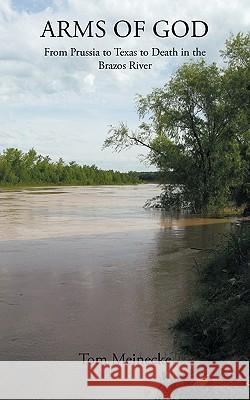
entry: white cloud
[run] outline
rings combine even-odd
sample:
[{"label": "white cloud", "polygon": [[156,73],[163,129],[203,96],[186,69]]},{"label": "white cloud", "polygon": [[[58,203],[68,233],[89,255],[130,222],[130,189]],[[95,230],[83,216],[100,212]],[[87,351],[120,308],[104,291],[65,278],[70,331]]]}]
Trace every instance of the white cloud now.
[{"label": "white cloud", "polygon": [[[115,90],[129,81],[139,87],[145,85],[145,72],[135,71],[111,71],[107,74],[103,71],[98,71],[98,58],[90,57],[44,57],[44,48],[48,47],[55,50],[69,50],[71,46],[80,49],[101,49],[119,47],[130,49],[144,48],[149,50],[153,46],[168,49],[174,46],[191,48],[198,44],[208,50],[208,58],[216,57],[219,48],[223,47],[223,43],[230,31],[246,30],[249,19],[249,6],[246,0],[231,1],[204,1],[197,2],[193,0],[177,0],[166,5],[166,0],[155,1],[153,6],[151,1],[127,0],[120,2],[112,0],[96,0],[91,2],[84,0],[59,1],[54,0],[52,7],[48,7],[38,13],[18,12],[11,8],[10,0],[2,0],[0,8],[1,22],[1,46],[0,55],[1,59],[0,68],[2,79],[6,77],[10,84],[10,91],[4,91],[4,101],[8,93],[12,102],[17,96],[28,98],[34,96],[35,98],[50,94],[58,93],[60,102],[61,93],[74,91],[77,93],[88,92],[90,86],[95,86],[100,90]],[[77,39],[63,38],[39,38],[48,19],[55,23],[59,19],[66,19],[70,21],[77,19],[84,25],[89,20],[105,19],[107,33],[105,38],[81,38]],[[165,19],[173,22],[176,18],[189,20],[198,18],[208,20],[210,31],[207,37],[201,40],[187,39],[180,40],[172,37],[163,39],[157,38],[151,32],[152,24],[159,19]],[[120,19],[126,19],[130,21],[141,19],[146,21],[146,31],[142,38],[135,39],[132,35],[125,39],[118,39],[112,32],[113,23]],[[170,64],[176,61],[172,59],[163,59],[159,57],[148,59],[154,63],[153,70],[147,73],[147,80],[157,84],[158,75],[166,69],[169,73],[171,69]],[[106,59],[100,58],[107,62],[127,61],[116,57]]]},{"label": "white cloud", "polygon": [[87,74],[84,78],[84,82],[87,86],[88,88],[92,88],[94,86],[95,80],[95,75],[91,73]]},{"label": "white cloud", "polygon": [[2,0],[0,4],[0,11],[1,17],[2,19],[9,20],[13,15],[14,14],[12,9],[10,0]]},{"label": "white cloud", "polygon": [[[132,101],[136,93],[146,94],[153,87],[160,86],[185,59],[177,58],[151,58],[147,61],[154,63],[151,71],[98,70],[98,57],[44,57],[44,48],[66,50],[76,46],[79,50],[94,49],[111,49],[118,47],[129,49],[150,49],[156,47],[167,49],[185,47],[189,50],[198,45],[207,51],[207,61],[216,60],[219,56],[218,50],[222,48],[230,32],[247,31],[250,19],[250,8],[248,0],[209,0],[177,0],[170,2],[163,0],[125,0],[121,1],[115,0],[53,0],[50,7],[46,6],[42,11],[34,12],[14,9],[10,0],[1,0],[0,5],[0,101],[2,105],[0,112],[5,119],[6,124],[12,132],[12,136],[20,144],[19,136],[27,127],[27,117],[32,132],[26,137],[25,147],[36,146],[37,136],[43,141],[48,152],[53,151],[47,140],[42,121],[48,130],[53,125],[53,134],[60,145],[62,156],[66,155],[69,159],[80,156],[74,153],[66,140],[60,142],[61,135],[66,136],[65,114],[69,123],[75,119],[79,120],[89,128],[85,138],[85,148],[90,148],[94,158],[101,160],[107,153],[100,153],[100,143],[107,130],[107,125],[123,119],[133,126],[137,123]],[[105,38],[40,38],[47,19],[56,22],[58,19],[77,20],[84,25],[89,20],[105,19],[107,32]],[[173,21],[177,19],[203,19],[209,23],[209,33],[206,38],[198,40],[192,39],[156,38],[152,33],[152,24],[159,19]],[[139,20],[146,20],[145,34],[140,38],[129,37],[125,39],[119,39],[112,33],[112,26],[118,19]],[[128,60],[114,58],[103,60],[109,62],[124,62]],[[119,162],[114,157],[109,155],[111,165]],[[134,153],[127,157],[128,162],[134,163]],[[59,126],[57,121],[62,113],[64,122]],[[6,136],[6,146],[13,142]],[[17,122],[13,129],[13,115]],[[8,120],[10,113],[12,117]]]}]

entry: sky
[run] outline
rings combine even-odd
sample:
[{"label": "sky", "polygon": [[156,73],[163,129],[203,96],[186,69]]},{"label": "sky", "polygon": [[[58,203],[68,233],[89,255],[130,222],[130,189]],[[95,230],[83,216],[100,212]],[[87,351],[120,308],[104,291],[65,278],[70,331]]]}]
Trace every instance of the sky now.
[{"label": "sky", "polygon": [[[130,170],[149,170],[153,167],[144,163],[145,151],[137,147],[121,153],[114,153],[110,150],[102,151],[102,145],[108,132],[110,125],[115,125],[124,120],[132,130],[138,125],[135,101],[136,94],[146,95],[154,88],[161,87],[183,62],[189,61],[192,57],[149,57],[143,61],[153,63],[152,69],[147,71],[131,70],[98,70],[98,61],[104,57],[44,57],[44,47],[54,50],[68,50],[73,46],[79,50],[103,50],[118,47],[127,50],[145,49],[151,52],[152,46],[162,50],[179,49],[183,48],[191,50],[197,47],[206,51],[206,62],[220,62],[219,50],[223,48],[227,37],[240,31],[245,32],[249,30],[250,16],[250,4],[248,0],[117,0],[0,0],[0,151],[8,147],[17,147],[25,151],[33,147],[41,154],[48,154],[54,159],[61,157],[67,162],[73,160],[85,164],[95,164],[101,168],[125,171]],[[57,20],[79,21],[83,27],[89,21],[106,20],[106,35],[102,38],[40,38],[48,19],[52,22],[55,28]],[[170,24],[181,19],[188,21],[197,20],[205,20],[209,27],[209,33],[203,38],[176,38],[171,35],[167,38],[156,37],[152,32],[152,24],[158,20],[167,20]],[[124,39],[116,37],[111,29],[117,20],[145,20],[145,31],[139,39],[132,35]],[[105,58],[106,62],[127,62],[129,58]]]}]

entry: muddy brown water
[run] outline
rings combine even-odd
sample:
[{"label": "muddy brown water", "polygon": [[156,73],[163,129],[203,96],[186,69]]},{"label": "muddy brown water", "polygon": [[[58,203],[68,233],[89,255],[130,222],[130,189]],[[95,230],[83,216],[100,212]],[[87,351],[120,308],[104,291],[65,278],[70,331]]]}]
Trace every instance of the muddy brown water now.
[{"label": "muddy brown water", "polygon": [[0,199],[0,360],[79,360],[78,352],[90,353],[92,357],[101,356],[111,359],[114,352],[118,356],[126,352],[127,356],[134,354],[145,357],[157,354],[174,357],[176,353],[175,344],[170,327],[183,310],[189,308],[193,301],[196,276],[194,265],[202,253],[192,248],[208,249],[219,241],[230,228],[230,221],[187,217],[170,216],[158,210],[143,210],[143,203],[160,192],[158,185],[137,185],[139,186],[67,187],[11,191],[1,190]]}]

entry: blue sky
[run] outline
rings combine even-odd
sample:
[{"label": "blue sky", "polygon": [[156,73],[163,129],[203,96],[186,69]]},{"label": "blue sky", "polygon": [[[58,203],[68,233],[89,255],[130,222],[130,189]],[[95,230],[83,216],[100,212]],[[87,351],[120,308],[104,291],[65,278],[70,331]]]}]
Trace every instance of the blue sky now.
[{"label": "blue sky", "polygon": [[[17,146],[25,151],[32,147],[44,154],[49,154],[54,158],[63,157],[66,161],[75,160],[81,163],[90,164],[94,163],[103,168],[112,168],[122,170],[143,170],[153,168],[140,162],[141,149],[135,148],[118,154],[100,150],[111,124],[115,125],[120,121],[126,121],[131,128],[136,128],[138,121],[134,101],[136,93],[146,94],[156,87],[162,86],[176,69],[187,59],[158,57],[153,60],[153,67],[151,71],[98,71],[98,58],[85,57],[74,58],[44,57],[44,48],[59,49],[68,49],[73,46],[79,49],[112,49],[116,47],[134,50],[140,48],[149,50],[153,47],[167,49],[184,47],[191,50],[197,46],[207,51],[206,61],[219,61],[219,52],[229,34],[249,30],[250,14],[250,6],[248,0],[177,0],[154,0],[122,0],[0,0],[0,116],[1,120],[0,133],[0,152],[3,148]],[[90,20],[105,19],[107,28],[119,19],[136,20],[145,20],[147,28],[142,38],[118,39],[107,29],[107,35],[103,39],[89,38],[74,39],[66,38],[39,38],[48,19],[54,23],[57,19],[78,20],[83,24]],[[173,21],[177,19],[199,19],[207,21],[209,25],[209,34],[203,39],[190,39],[177,40],[173,38],[161,39],[154,37],[149,27],[159,19]],[[110,57],[109,62],[118,61]]]},{"label": "blue sky", "polygon": [[53,1],[51,0],[12,0],[12,4],[15,9],[20,12],[23,11],[24,11],[32,13],[40,12],[41,11],[48,7],[53,5]]}]

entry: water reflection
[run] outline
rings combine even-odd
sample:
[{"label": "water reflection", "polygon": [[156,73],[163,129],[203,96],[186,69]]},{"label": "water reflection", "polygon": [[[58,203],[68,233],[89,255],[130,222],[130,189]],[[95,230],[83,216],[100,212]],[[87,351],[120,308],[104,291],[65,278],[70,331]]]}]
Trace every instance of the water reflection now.
[{"label": "water reflection", "polygon": [[142,205],[147,198],[155,196],[159,189],[154,185],[120,187],[61,188],[54,190],[25,191],[1,193],[0,262],[0,359],[53,360],[78,359],[78,352],[82,351],[111,358],[113,352],[118,353],[152,355],[158,352],[174,355],[175,349],[169,327],[181,311],[190,304],[195,280],[193,269],[194,260],[201,253],[191,248],[209,248],[218,240],[218,236],[227,230],[229,225],[225,221],[170,217],[158,211],[143,210]]},{"label": "water reflection", "polygon": [[[152,278],[150,283],[152,289],[151,304],[153,305],[152,316],[152,325],[154,328],[155,335],[163,339],[171,353],[174,357],[178,357],[175,347],[174,339],[169,327],[172,326],[176,319],[184,310],[188,310],[194,300],[197,276],[197,265],[202,269],[202,262],[209,256],[209,250],[225,239],[225,235],[230,229],[230,224],[212,224],[211,221],[206,225],[192,224],[185,226],[176,221],[174,225],[166,228],[157,233],[155,240],[156,246],[156,255],[152,268]],[[203,249],[203,251],[198,251],[195,249]]]}]

